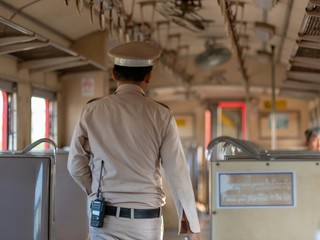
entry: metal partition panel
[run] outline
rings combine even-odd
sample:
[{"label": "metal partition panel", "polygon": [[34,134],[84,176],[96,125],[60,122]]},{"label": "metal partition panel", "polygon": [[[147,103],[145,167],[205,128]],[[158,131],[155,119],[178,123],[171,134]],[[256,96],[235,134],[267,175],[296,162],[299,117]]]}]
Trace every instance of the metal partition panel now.
[{"label": "metal partition panel", "polygon": [[88,228],[87,205],[87,198],[85,193],[75,182],[71,177],[67,169],[67,162],[68,152],[62,151],[58,151],[56,158],[56,187],[55,194],[56,192],[55,205],[55,213],[56,222],[55,227],[56,231],[55,234],[57,240],[84,240],[88,239],[89,230]]},{"label": "metal partition panel", "polygon": [[233,161],[219,161],[211,162],[211,208],[212,212],[211,225],[211,239],[216,240],[282,240],[286,239],[295,240],[308,239],[313,240],[319,227],[320,219],[320,172],[319,159],[311,160],[295,159],[292,157],[291,159],[278,161],[247,161],[243,160]]},{"label": "metal partition panel", "polygon": [[0,200],[0,239],[5,240],[21,239],[26,240],[44,240],[49,239],[49,211],[50,207],[49,203],[50,199],[50,171],[51,163],[50,157],[25,155],[0,155],[0,191],[1,195]]}]

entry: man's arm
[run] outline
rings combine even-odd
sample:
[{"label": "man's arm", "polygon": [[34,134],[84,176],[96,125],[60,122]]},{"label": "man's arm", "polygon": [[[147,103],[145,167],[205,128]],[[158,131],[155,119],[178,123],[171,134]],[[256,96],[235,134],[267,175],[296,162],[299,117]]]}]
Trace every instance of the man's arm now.
[{"label": "man's arm", "polygon": [[87,135],[86,129],[81,122],[82,113],[74,131],[70,147],[70,151],[69,151],[67,168],[71,176],[75,181],[88,195],[92,193],[91,187],[92,179],[91,170],[89,165],[90,159],[91,150]]},{"label": "man's arm", "polygon": [[[166,133],[163,139],[162,144],[160,151],[162,162],[162,166],[164,170],[165,176],[169,184],[176,207],[178,213],[179,221],[179,233],[187,233],[188,229],[194,233],[200,233],[200,226],[198,218],[193,190],[188,167],[181,143],[176,124],[175,120],[172,116],[168,125]],[[183,225],[183,213],[185,213],[185,220],[187,220],[188,225]]]}]

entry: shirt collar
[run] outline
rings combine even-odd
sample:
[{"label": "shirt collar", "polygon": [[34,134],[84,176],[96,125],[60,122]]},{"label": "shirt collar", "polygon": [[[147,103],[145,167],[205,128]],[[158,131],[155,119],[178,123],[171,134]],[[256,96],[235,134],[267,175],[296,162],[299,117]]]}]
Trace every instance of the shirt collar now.
[{"label": "shirt collar", "polygon": [[145,93],[141,87],[137,85],[133,84],[120,84],[122,85],[118,86],[114,94],[121,92],[129,92],[127,91],[134,92],[138,92],[142,94],[144,97],[145,95]]}]

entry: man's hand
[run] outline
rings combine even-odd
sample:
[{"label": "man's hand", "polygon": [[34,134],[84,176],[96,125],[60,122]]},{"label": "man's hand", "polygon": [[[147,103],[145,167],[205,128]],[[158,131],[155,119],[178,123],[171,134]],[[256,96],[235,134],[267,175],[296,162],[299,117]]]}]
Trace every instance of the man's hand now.
[{"label": "man's hand", "polygon": [[198,233],[194,233],[191,231],[189,223],[184,212],[183,211],[183,215],[181,225],[181,229],[184,230],[184,234],[186,231],[187,235],[187,239],[190,240],[200,240],[200,234]]},{"label": "man's hand", "polygon": [[200,240],[200,234],[198,233],[188,233],[187,236],[188,236],[188,240]]}]

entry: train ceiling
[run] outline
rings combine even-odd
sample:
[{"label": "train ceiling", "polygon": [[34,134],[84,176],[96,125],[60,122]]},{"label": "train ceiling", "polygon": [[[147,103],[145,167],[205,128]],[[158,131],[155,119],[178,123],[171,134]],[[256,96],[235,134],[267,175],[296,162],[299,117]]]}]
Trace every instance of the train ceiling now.
[{"label": "train ceiling", "polygon": [[[106,70],[106,67],[84,57],[70,49],[71,45],[84,36],[99,31],[108,32],[110,42],[130,40],[151,40],[163,48],[161,63],[163,67],[175,81],[163,84],[159,83],[153,92],[155,96],[169,93],[168,88],[175,89],[172,94],[181,92],[186,96],[195,96],[199,98],[206,98],[219,93],[220,89],[232,89],[243,87],[239,96],[261,91],[257,87],[270,88],[273,76],[275,76],[277,91],[295,96],[318,97],[320,82],[320,34],[319,30],[320,18],[320,0],[163,0],[1,0],[0,5],[0,55],[9,54],[21,60],[20,66],[30,68],[34,71],[57,71],[62,74],[79,71]],[[65,62],[61,65],[56,63],[59,59]],[[274,65],[276,72],[271,72]],[[44,64],[40,65],[39,60]]]}]

